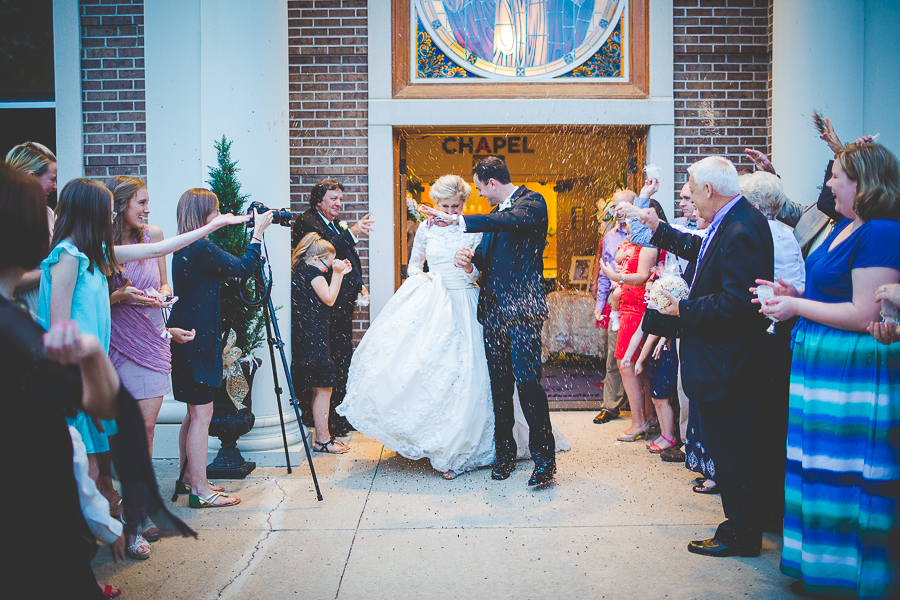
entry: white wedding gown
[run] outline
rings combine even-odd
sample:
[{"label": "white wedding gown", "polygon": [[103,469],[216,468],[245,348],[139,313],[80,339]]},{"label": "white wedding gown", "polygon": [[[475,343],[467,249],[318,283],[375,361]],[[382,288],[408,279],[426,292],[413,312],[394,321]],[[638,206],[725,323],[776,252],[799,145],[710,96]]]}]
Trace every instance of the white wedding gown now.
[{"label": "white wedding gown", "polygon": [[[409,276],[371,324],[353,355],[344,401],[336,408],[357,430],[403,456],[415,460],[428,457],[436,470],[456,474],[491,464],[495,458],[493,409],[482,329],[476,318],[479,288],[474,284],[478,271],[469,274],[454,265],[454,254],[463,247],[475,248],[481,240],[481,233],[464,233],[457,227],[423,226],[418,229],[409,260]],[[514,430],[519,458],[528,458],[528,427],[516,395],[514,402],[516,423]],[[554,427],[557,451],[570,450],[569,441]],[[426,257],[430,273],[421,272]]]}]

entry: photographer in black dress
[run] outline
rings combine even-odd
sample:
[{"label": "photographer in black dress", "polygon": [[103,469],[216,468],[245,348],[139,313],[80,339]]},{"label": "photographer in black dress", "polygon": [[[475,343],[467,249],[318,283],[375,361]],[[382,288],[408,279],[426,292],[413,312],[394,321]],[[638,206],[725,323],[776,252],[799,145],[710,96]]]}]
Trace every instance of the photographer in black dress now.
[{"label": "photographer in black dress", "polygon": [[[238,258],[223,250],[204,237],[175,253],[172,262],[174,290],[181,300],[173,306],[168,326],[196,330],[195,338],[187,343],[172,345],[172,370],[173,392],[175,399],[188,404],[188,412],[183,422],[179,436],[179,446],[184,483],[190,487],[189,504],[192,508],[210,508],[237,505],[241,499],[222,495],[222,488],[211,486],[206,477],[206,464],[209,426],[213,413],[213,401],[216,390],[221,386],[223,376],[221,299],[220,286],[227,278],[248,278],[259,268],[261,242],[264,230],[272,223],[273,211],[257,214],[254,209],[254,226],[249,244],[243,257]],[[177,208],[178,230],[182,233],[200,228],[219,214],[217,196],[209,190],[194,188],[181,195]],[[234,216],[235,220],[249,220]]]},{"label": "photographer in black dress", "polygon": [[[363,284],[361,261],[355,247],[360,238],[369,235],[373,222],[368,214],[348,228],[339,218],[343,197],[344,184],[332,179],[324,179],[316,184],[310,192],[309,207],[294,223],[292,233],[292,248],[296,246],[307,233],[315,232],[334,246],[337,260],[348,260],[352,270],[343,278],[338,297],[331,308],[330,341],[331,356],[335,365],[335,380],[330,402],[329,417],[329,430],[334,435],[344,435],[353,429],[344,418],[336,414],[334,409],[343,401],[353,349],[352,340],[353,315],[359,293],[366,299],[369,293]],[[294,380],[294,386],[297,391],[305,425],[313,426],[310,390],[300,380]],[[295,365],[302,354],[302,347],[296,343],[296,336],[292,336],[292,359]],[[296,331],[301,326],[296,313],[292,320],[292,331]],[[296,290],[292,304],[297,305]]]}]

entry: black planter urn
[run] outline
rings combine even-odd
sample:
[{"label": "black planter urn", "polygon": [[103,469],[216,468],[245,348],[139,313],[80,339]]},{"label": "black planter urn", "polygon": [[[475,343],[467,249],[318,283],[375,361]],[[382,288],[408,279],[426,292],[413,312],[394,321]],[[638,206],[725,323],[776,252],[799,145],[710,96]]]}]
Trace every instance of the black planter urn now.
[{"label": "black planter urn", "polygon": [[214,398],[214,410],[209,429],[209,435],[219,438],[221,446],[214,460],[207,467],[207,477],[211,479],[243,479],[256,468],[256,462],[245,461],[237,446],[237,440],[252,429],[255,422],[255,416],[252,412],[252,387],[254,375],[261,361],[253,356],[253,358],[240,358],[239,363],[248,384],[249,390],[242,402],[246,408],[238,410],[228,394],[224,380]]}]

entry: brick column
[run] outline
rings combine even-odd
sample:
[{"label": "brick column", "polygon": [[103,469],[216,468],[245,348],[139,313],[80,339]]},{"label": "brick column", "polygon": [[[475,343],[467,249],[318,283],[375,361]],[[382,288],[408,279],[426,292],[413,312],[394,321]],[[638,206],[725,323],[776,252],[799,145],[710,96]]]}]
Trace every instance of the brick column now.
[{"label": "brick column", "polygon": [[[291,197],[292,211],[307,210],[309,189],[322,178],[333,178],[345,184],[342,219],[351,224],[368,212],[368,164],[367,113],[368,105],[367,0],[288,0],[291,163]],[[354,321],[354,339],[358,341],[368,324],[369,315],[367,309],[357,311]],[[368,242],[364,239],[356,246],[362,260],[364,280],[368,283]]]},{"label": "brick column", "polygon": [[146,130],[144,77],[143,0],[80,0],[80,14],[82,33],[82,92],[85,176],[106,179],[119,175],[146,176]]},{"label": "brick column", "polygon": [[771,58],[769,42],[769,0],[674,0],[674,74],[676,193],[687,179],[686,168],[704,155],[722,155],[733,161],[739,170],[752,170],[752,164],[744,158],[743,151],[745,147],[766,151],[770,148],[769,113]]}]

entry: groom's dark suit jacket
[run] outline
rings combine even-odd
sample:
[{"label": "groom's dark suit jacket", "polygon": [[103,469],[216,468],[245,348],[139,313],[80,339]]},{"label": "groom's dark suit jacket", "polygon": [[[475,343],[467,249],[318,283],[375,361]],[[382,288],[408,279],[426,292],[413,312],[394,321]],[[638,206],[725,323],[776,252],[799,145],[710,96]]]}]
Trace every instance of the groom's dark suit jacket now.
[{"label": "groom's dark suit jacket", "polygon": [[[689,298],[680,303],[680,317],[682,325],[681,354],[683,386],[687,396],[696,402],[721,402],[746,393],[746,384],[753,379],[760,347],[769,321],[759,313],[759,306],[751,303],[752,295],[749,291],[757,278],[771,280],[774,272],[774,254],[772,236],[765,217],[742,197],[721,222],[700,263],[696,268],[697,274]],[[697,261],[703,239],[674,229],[661,222],[651,240],[654,245],[691,261]]]},{"label": "groom's dark suit jacket", "polygon": [[501,212],[496,206],[489,214],[465,216],[466,231],[484,233],[482,240],[476,251],[473,262],[481,272],[479,283],[482,290],[479,296],[477,319],[484,325],[485,316],[492,310],[497,310],[508,320],[534,316],[543,317],[548,313],[542,286],[543,254],[546,243],[548,223],[547,208],[545,198],[521,185],[513,194],[511,208]]}]

